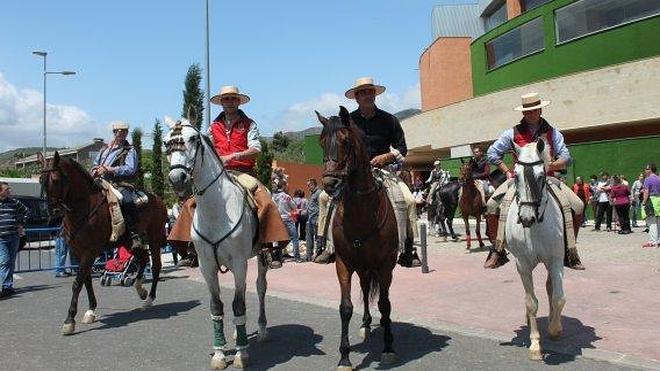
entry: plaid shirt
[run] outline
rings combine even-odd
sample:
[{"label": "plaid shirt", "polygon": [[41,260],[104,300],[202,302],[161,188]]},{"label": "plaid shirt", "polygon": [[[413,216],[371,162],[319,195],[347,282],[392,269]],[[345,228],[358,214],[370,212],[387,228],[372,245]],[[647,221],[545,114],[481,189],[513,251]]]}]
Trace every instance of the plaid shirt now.
[{"label": "plaid shirt", "polygon": [[10,197],[0,200],[0,237],[13,235],[17,233],[17,226],[25,224],[26,219],[29,209],[19,201]]}]

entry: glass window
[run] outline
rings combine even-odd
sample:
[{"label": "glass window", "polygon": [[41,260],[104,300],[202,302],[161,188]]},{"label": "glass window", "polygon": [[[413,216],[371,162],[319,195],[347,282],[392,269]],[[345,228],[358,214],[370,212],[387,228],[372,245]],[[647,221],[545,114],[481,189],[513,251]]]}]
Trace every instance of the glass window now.
[{"label": "glass window", "polygon": [[494,11],[484,18],[486,32],[496,27],[501,24],[505,23],[508,19],[506,3],[502,2]]},{"label": "glass window", "polygon": [[528,11],[539,6],[549,2],[552,0],[521,0],[521,4],[522,10],[523,12]]},{"label": "glass window", "polygon": [[660,1],[656,0],[581,0],[556,10],[555,14],[558,43],[569,41],[586,35],[644,18],[660,14]]},{"label": "glass window", "polygon": [[515,60],[544,49],[544,44],[543,21],[541,17],[538,17],[486,43],[488,68],[492,69]]}]

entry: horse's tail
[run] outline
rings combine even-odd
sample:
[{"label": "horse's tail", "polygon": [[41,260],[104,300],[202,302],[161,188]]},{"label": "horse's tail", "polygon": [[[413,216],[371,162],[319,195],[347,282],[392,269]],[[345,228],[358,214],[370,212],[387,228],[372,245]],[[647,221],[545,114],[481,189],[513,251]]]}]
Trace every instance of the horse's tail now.
[{"label": "horse's tail", "polygon": [[369,302],[373,302],[379,294],[380,288],[377,271],[370,268],[366,273],[366,279],[368,287],[368,290],[365,291],[368,292],[368,296]]}]

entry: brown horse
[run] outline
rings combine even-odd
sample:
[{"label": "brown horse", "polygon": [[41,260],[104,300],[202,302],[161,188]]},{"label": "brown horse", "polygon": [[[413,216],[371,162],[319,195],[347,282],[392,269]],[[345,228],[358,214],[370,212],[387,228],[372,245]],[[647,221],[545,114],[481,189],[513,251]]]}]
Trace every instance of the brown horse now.
[{"label": "brown horse", "polygon": [[485,245],[482,240],[480,229],[481,217],[485,207],[482,201],[481,195],[475,185],[475,181],[472,176],[470,162],[462,163],[459,179],[460,183],[462,184],[459,205],[461,210],[461,214],[465,224],[466,234],[467,250],[471,249],[471,233],[468,219],[471,215],[476,218],[476,233],[479,245],[482,249]]},{"label": "brown horse", "polygon": [[380,323],[384,331],[384,349],[380,359],[382,363],[394,363],[395,357],[391,328],[389,290],[392,279],[392,271],[396,264],[398,248],[398,235],[394,210],[384,189],[374,179],[360,129],[353,124],[346,108],[340,107],[339,117],[335,116],[326,119],[317,112],[319,120],[324,126],[320,139],[324,154],[323,188],[336,201],[336,212],[333,219],[332,226],[336,257],[336,269],[341,291],[340,315],[341,319],[341,334],[339,370],[352,370],[349,358],[350,346],[348,336],[348,329],[353,310],[351,299],[351,279],[354,272],[358,273],[363,296],[364,312],[360,334],[366,340],[369,334],[372,319],[369,310],[369,301],[379,295],[378,306],[381,313]]},{"label": "brown horse", "polygon": [[[42,167],[41,181],[42,189],[46,196],[50,215],[54,216],[64,214],[63,226],[65,237],[74,254],[80,261],[80,267],[72,286],[72,297],[67,317],[62,328],[62,335],[72,334],[75,330],[75,319],[79,294],[84,283],[88,295],[89,309],[82,318],[82,323],[93,323],[96,318],[94,311],[97,305],[92,283],[91,270],[94,261],[106,247],[110,245],[111,221],[108,203],[100,188],[86,170],[76,161],[68,159],[61,159],[57,151],[52,160],[47,163],[40,153],[38,157]],[[143,307],[149,307],[156,296],[156,289],[161,267],[160,250],[165,244],[165,224],[167,216],[166,208],[161,200],[152,194],[148,194],[149,202],[139,213],[137,227],[139,232],[146,236],[151,254],[153,278],[149,294],[142,286],[143,275],[148,259],[148,253],[143,248],[133,252],[140,263],[134,286],[141,299],[145,300]],[[127,236],[118,242],[130,245]]]}]

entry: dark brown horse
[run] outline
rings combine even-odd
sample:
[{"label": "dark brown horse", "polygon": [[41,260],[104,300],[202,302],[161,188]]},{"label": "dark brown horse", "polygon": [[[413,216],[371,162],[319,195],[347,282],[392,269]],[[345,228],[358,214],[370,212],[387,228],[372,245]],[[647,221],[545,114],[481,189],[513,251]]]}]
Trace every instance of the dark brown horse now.
[{"label": "dark brown horse", "polygon": [[[72,297],[67,317],[62,328],[62,335],[72,334],[75,330],[75,319],[79,294],[84,283],[89,299],[89,309],[82,318],[82,323],[93,323],[97,317],[94,311],[97,305],[92,283],[91,271],[94,260],[99,256],[103,249],[110,245],[111,223],[110,212],[106,198],[87,171],[79,163],[69,159],[60,159],[59,152],[55,152],[53,159],[47,163],[39,153],[39,160],[42,166],[41,185],[47,199],[50,216],[64,215],[63,225],[65,237],[74,254],[80,261],[80,267],[72,286]],[[142,307],[149,307],[156,296],[156,289],[161,268],[160,251],[165,244],[165,224],[167,216],[166,208],[161,200],[152,194],[148,194],[149,202],[139,213],[137,227],[139,232],[147,238],[151,254],[153,278],[149,294],[142,286],[143,275],[148,259],[148,252],[142,248],[133,252],[140,263],[134,286],[141,299],[146,299]],[[130,244],[125,236],[119,243]]]},{"label": "dark brown horse", "polygon": [[482,240],[480,229],[481,217],[485,207],[482,201],[481,195],[476,187],[474,178],[472,176],[471,167],[469,162],[465,162],[461,167],[459,179],[462,185],[459,203],[461,214],[465,223],[467,247],[468,251],[471,247],[471,233],[468,219],[471,216],[475,217],[476,221],[476,233],[480,248],[485,246]]},{"label": "dark brown horse", "polygon": [[348,336],[348,329],[353,310],[351,299],[351,279],[354,272],[358,273],[363,296],[364,312],[360,334],[365,340],[369,334],[372,319],[369,310],[369,301],[379,295],[378,306],[381,313],[380,323],[384,331],[384,349],[380,359],[382,363],[394,363],[395,357],[391,328],[389,290],[392,279],[392,271],[396,264],[398,248],[398,236],[394,210],[385,191],[374,179],[360,129],[353,124],[347,109],[341,106],[339,116],[326,118],[317,113],[320,121],[324,126],[320,139],[324,154],[323,188],[336,201],[336,211],[332,224],[332,233],[334,240],[336,259],[336,269],[341,291],[340,315],[341,319],[341,334],[339,370],[348,370],[352,369],[349,357],[350,346]]}]

